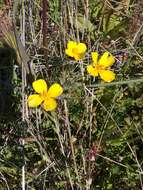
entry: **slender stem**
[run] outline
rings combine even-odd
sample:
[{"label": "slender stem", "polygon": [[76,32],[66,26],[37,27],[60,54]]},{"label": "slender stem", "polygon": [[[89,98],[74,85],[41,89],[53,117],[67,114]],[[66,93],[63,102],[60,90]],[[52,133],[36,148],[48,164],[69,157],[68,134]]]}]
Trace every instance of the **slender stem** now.
[{"label": "slender stem", "polygon": [[[22,170],[22,190],[25,190],[25,163],[23,163]],[[23,139],[22,139],[22,145],[24,149],[25,140]],[[23,156],[24,158],[24,155]]]},{"label": "slender stem", "polygon": [[[26,78],[26,72],[23,61],[22,62],[22,121],[25,122],[26,116],[26,109],[25,100],[26,96],[25,94]],[[24,1],[26,0],[22,0],[22,8],[21,15],[22,13],[21,22],[21,40],[23,45],[25,46],[25,12]],[[23,153],[23,158],[22,173],[22,190],[25,190],[25,166],[24,153],[24,149],[25,141],[23,137],[22,141],[21,145],[22,144],[23,151],[22,149]],[[25,129],[23,127],[23,131],[23,133]],[[26,125],[21,126],[24,127]]]},{"label": "slender stem", "polygon": [[92,88],[99,87],[104,87],[108,86],[121,85],[128,84],[139,83],[143,82],[143,78],[139,78],[141,79],[134,79],[130,80],[120,81],[108,83],[103,83],[87,86]]},{"label": "slender stem", "polygon": [[71,150],[72,155],[73,159],[74,166],[76,177],[77,175],[78,182],[80,182],[80,178],[78,172],[78,170],[76,162],[74,149],[72,137],[71,132],[69,121],[68,113],[67,104],[66,100],[64,100],[65,111],[66,115],[66,121],[67,127],[69,138]]},{"label": "slender stem", "polygon": [[[54,112],[52,113],[53,117],[53,120],[55,124],[56,129],[55,132],[57,133],[59,141],[61,148],[62,153],[66,158],[66,154],[65,153],[63,144],[62,139],[60,133],[60,129],[58,121],[56,116]],[[73,183],[71,178],[69,169],[67,161],[65,160],[66,169],[67,171],[67,175],[68,175],[71,187],[71,190],[74,190]]]},{"label": "slender stem", "polygon": [[[48,9],[47,2],[48,4],[47,0],[42,0],[42,22],[43,26],[42,26],[43,40],[43,47],[47,47],[47,7]],[[48,50],[44,48],[44,57],[46,61],[47,59],[47,54]]]}]

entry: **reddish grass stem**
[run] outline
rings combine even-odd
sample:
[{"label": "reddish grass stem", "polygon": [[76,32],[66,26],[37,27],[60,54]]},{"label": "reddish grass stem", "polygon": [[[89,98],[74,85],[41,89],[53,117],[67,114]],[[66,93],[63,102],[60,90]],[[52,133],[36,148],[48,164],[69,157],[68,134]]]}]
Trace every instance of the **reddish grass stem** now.
[{"label": "reddish grass stem", "polygon": [[47,59],[47,48],[46,50],[47,44],[47,14],[48,4],[47,0],[42,0],[42,25],[43,23],[42,27],[43,41],[44,53],[44,57],[46,61]]}]

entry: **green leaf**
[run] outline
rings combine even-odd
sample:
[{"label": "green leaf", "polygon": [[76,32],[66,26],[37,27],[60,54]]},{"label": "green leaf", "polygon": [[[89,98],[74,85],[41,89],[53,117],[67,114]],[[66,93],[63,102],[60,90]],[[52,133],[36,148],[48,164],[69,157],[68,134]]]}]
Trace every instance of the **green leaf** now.
[{"label": "green leaf", "polygon": [[119,25],[120,25],[120,23],[119,19],[117,15],[112,14],[109,19],[105,18],[104,19],[103,24],[104,28],[103,26],[104,30],[104,32],[108,33],[109,32],[113,30],[113,29]]},{"label": "green leaf", "polygon": [[121,169],[117,166],[115,166],[111,169],[113,175],[114,174],[119,174],[120,170]]},{"label": "green leaf", "polygon": [[91,22],[91,21],[87,19],[84,15],[80,14],[79,14],[75,17],[74,18],[74,23],[73,21],[74,25],[75,29],[76,27],[80,32],[84,32],[82,31],[86,30],[90,32],[92,32],[93,31],[95,27]]}]

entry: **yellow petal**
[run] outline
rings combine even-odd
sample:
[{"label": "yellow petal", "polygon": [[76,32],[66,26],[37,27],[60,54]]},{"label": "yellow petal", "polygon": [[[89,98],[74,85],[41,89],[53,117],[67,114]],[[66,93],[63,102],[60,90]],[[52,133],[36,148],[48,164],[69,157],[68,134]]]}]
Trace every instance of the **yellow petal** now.
[{"label": "yellow petal", "polygon": [[67,44],[67,49],[71,49],[70,50],[74,48],[76,48],[77,44],[77,42],[71,41],[70,40]]},{"label": "yellow petal", "polygon": [[28,97],[28,106],[31,107],[35,107],[39,106],[42,102],[43,101],[41,97],[39,95],[35,94],[31,95]]},{"label": "yellow petal", "polygon": [[105,67],[110,67],[112,64],[113,66],[113,64],[115,61],[115,59],[113,55],[108,52],[105,52],[101,57],[99,61],[99,65],[101,65]]},{"label": "yellow petal", "polygon": [[47,111],[51,111],[55,109],[56,109],[57,105],[57,102],[52,98],[48,98],[50,99],[46,99],[43,104],[43,108]]},{"label": "yellow petal", "polygon": [[33,88],[36,92],[41,94],[42,93],[47,91],[47,85],[45,80],[41,79],[37,80],[32,83]]},{"label": "yellow petal", "polygon": [[114,80],[115,78],[115,73],[109,70],[103,70],[99,72],[101,79],[105,81],[106,82],[110,82]]},{"label": "yellow petal", "polygon": [[72,51],[72,49],[66,49],[65,51],[66,55],[71,56],[69,57],[74,57],[74,55]]},{"label": "yellow petal", "polygon": [[85,44],[83,43],[78,43],[77,46],[78,54],[84,54],[86,52],[87,48]]},{"label": "yellow petal", "polygon": [[95,77],[98,76],[98,72],[92,65],[88,65],[90,66],[87,66],[87,72],[91,75]]},{"label": "yellow petal", "polygon": [[93,65],[96,65],[98,62],[98,52],[92,52],[91,54],[93,62]]},{"label": "yellow petal", "polygon": [[54,83],[49,89],[47,95],[49,97],[50,97],[54,98],[60,96],[63,92],[63,90],[62,86],[57,83]]}]

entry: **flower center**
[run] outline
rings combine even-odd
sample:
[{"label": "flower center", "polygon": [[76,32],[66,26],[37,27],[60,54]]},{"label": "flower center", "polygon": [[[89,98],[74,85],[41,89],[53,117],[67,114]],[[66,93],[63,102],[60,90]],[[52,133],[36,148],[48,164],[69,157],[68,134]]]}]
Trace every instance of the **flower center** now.
[{"label": "flower center", "polygon": [[48,92],[44,92],[40,94],[40,97],[44,100],[50,98],[48,96]]},{"label": "flower center", "polygon": [[97,64],[92,66],[94,67],[93,68],[99,72],[100,71],[105,70],[105,67],[101,65]]},{"label": "flower center", "polygon": [[73,54],[78,54],[78,52],[77,48],[73,48],[72,50]]}]

